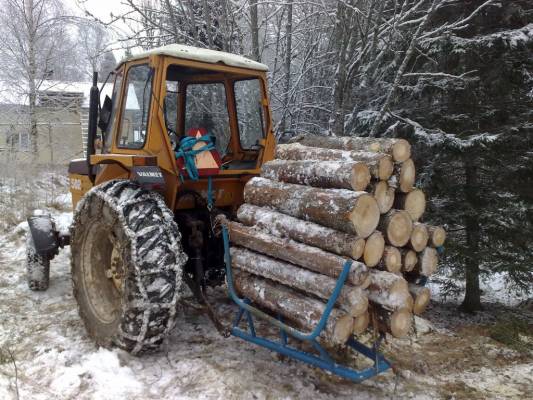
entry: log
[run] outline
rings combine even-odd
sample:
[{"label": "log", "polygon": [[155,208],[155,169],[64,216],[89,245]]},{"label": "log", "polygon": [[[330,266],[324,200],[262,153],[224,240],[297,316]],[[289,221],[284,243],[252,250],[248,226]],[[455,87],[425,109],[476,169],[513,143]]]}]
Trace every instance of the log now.
[{"label": "log", "polygon": [[376,202],[372,196],[365,192],[357,192],[341,189],[321,189],[286,183],[277,182],[255,176],[245,185],[244,194],[245,202],[260,206],[270,206],[288,215],[317,223],[338,230],[365,238],[369,236],[375,229],[379,221],[379,209]]},{"label": "log", "polygon": [[[234,277],[235,288],[240,295],[249,299],[258,305],[271,311],[275,316],[280,315],[296,324],[300,328],[310,332],[316,327],[325,309],[325,304],[320,301],[305,296],[282,285],[275,284],[270,281],[248,274],[236,270]],[[321,335],[321,337],[333,345],[344,344],[351,335],[353,330],[353,318],[335,309],[331,313],[325,328]]]},{"label": "log", "polygon": [[363,256],[363,260],[367,267],[372,267],[377,266],[382,258],[385,246],[385,241],[381,232],[376,231],[366,239]]},{"label": "log", "polygon": [[412,221],[418,221],[425,212],[426,204],[426,198],[423,190],[415,189],[408,193],[395,193],[394,208],[407,211],[411,217]]},{"label": "log", "polygon": [[435,249],[430,247],[426,247],[418,256],[418,261],[415,270],[421,275],[428,277],[435,273],[437,269],[438,265],[438,255]]},{"label": "log", "polygon": [[413,300],[408,291],[407,283],[404,278],[396,274],[385,271],[370,269],[371,282],[369,286],[365,291],[371,303],[377,304],[388,310],[393,311],[401,308],[412,309],[413,304]]},{"label": "log", "polygon": [[409,215],[406,211],[393,209],[382,216],[379,225],[379,230],[383,233],[386,243],[398,247],[403,247],[408,243],[411,236],[413,223]]},{"label": "log", "polygon": [[417,252],[420,252],[427,246],[429,237],[428,232],[426,225],[420,223],[414,222],[411,236],[408,243],[408,247]]},{"label": "log", "polygon": [[416,177],[416,168],[414,163],[411,158],[399,164],[395,164],[393,173],[391,179],[389,179],[389,185],[399,191],[404,193],[408,193],[413,190]]},{"label": "log", "polygon": [[305,146],[344,150],[361,151],[390,154],[396,162],[402,162],[410,158],[411,154],[411,146],[407,140],[395,138],[378,138],[356,137],[336,137],[312,135],[298,135],[290,140],[291,143],[299,143]]},{"label": "log", "polygon": [[248,204],[243,204],[238,210],[237,214],[238,220],[247,225],[255,225],[259,228],[275,236],[281,237],[285,237],[343,256],[357,260],[361,258],[365,250],[365,239],[316,224],[312,222],[304,221],[273,210],[262,208]]},{"label": "log", "polygon": [[402,262],[400,250],[395,247],[391,246],[385,246],[383,256],[381,261],[379,265],[381,270],[385,270],[392,273],[401,272]]},{"label": "log", "polygon": [[366,331],[369,325],[370,319],[370,315],[368,311],[360,315],[354,319],[353,334],[355,335],[359,335]]},{"label": "log", "polygon": [[313,160],[343,162],[362,162],[366,164],[371,174],[375,179],[382,180],[387,180],[392,176],[394,169],[393,159],[388,155],[379,153],[339,150],[304,146],[298,143],[291,144],[281,144],[276,147],[276,151],[275,158],[283,160]]},{"label": "log", "polygon": [[367,191],[373,195],[376,200],[381,214],[387,213],[392,207],[394,203],[395,195],[395,189],[389,186],[386,181],[371,182],[367,190]]},{"label": "log", "polygon": [[[223,222],[228,228],[230,239],[232,243],[252,250],[302,267],[308,270],[313,271],[328,277],[334,281],[339,277],[344,267],[346,259],[340,256],[326,252],[318,248],[299,243],[287,238],[280,238],[269,234],[256,228],[243,225],[237,222],[232,222],[227,220]],[[369,284],[369,275],[368,268],[363,264],[354,260],[346,281],[352,285],[366,288]]]},{"label": "log", "polygon": [[405,272],[412,272],[415,267],[418,261],[418,257],[416,252],[412,250],[406,249],[400,249],[400,251],[402,259],[402,271]]},{"label": "log", "polygon": [[430,289],[424,286],[420,286],[412,283],[409,283],[408,287],[411,294],[414,299],[413,313],[416,315],[421,315],[426,309],[429,304],[431,295]]},{"label": "log", "polygon": [[344,162],[326,161],[317,162],[312,160],[303,160],[299,161],[285,160],[274,160],[262,165],[261,176],[268,179],[290,183],[306,185],[323,188],[334,188],[347,189],[357,191],[362,191],[366,189],[371,179],[370,171],[366,164],[362,162],[356,162],[348,163]]},{"label": "log", "polygon": [[[307,293],[328,301],[336,285],[336,280],[327,276],[315,273],[282,261],[242,248],[231,247],[230,252],[232,259],[232,267],[282,284],[291,288],[300,290]],[[345,285],[342,289],[337,302],[338,307],[354,317],[358,316],[367,311],[368,307],[368,300],[362,289],[354,286]]]},{"label": "log", "polygon": [[426,225],[428,231],[429,237],[428,244],[432,247],[440,247],[444,245],[446,238],[446,232],[443,227],[437,226]]},{"label": "log", "polygon": [[392,312],[383,309],[379,307],[373,307],[372,311],[377,319],[379,331],[390,333],[397,338],[402,338],[407,336],[412,326],[413,317],[411,312],[407,309],[399,309]]}]

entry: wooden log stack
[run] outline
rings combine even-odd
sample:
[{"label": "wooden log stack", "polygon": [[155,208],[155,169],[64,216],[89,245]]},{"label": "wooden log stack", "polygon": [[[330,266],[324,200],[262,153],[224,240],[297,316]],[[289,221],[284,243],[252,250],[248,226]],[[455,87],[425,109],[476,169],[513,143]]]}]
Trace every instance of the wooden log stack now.
[{"label": "wooden log stack", "polygon": [[416,172],[409,143],[402,139],[390,139],[308,136],[298,136],[290,143],[277,146],[275,160],[263,164],[261,176],[249,179],[244,191],[245,203],[238,209],[235,222],[220,216],[230,235],[232,263],[235,273],[235,286],[240,294],[273,315],[280,315],[295,326],[310,332],[318,321],[347,260],[352,261],[351,269],[321,338],[333,345],[342,344],[352,335],[360,335],[370,327],[397,337],[404,337],[411,331],[412,315],[424,313],[432,295],[427,287],[419,285],[438,270],[438,248],[444,244],[446,234],[443,228],[422,222],[426,201],[423,191],[415,187]]}]

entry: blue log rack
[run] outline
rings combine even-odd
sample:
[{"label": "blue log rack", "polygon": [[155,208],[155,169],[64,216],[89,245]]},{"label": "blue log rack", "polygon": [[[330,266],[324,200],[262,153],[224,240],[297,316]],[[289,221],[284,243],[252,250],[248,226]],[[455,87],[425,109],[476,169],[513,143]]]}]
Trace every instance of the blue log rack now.
[{"label": "blue log rack", "polygon": [[[285,324],[281,317],[277,319],[252,306],[250,300],[239,298],[235,290],[231,262],[229,234],[225,226],[222,230],[225,254],[226,278],[229,295],[239,308],[237,315],[232,324],[231,334],[242,339],[294,359],[301,361],[330,372],[341,377],[355,382],[359,382],[377,375],[389,369],[391,365],[378,350],[381,337],[370,348],[351,337],[346,343],[348,347],[370,359],[374,362],[373,366],[361,370],[357,370],[337,363],[317,340],[326,325],[328,319],[348,275],[353,262],[346,260],[333,292],[326,305],[325,310],[318,323],[311,333],[304,333]],[[257,335],[254,324],[254,316],[267,322],[279,328],[280,334],[279,341],[274,341]],[[288,336],[303,342],[309,343],[316,350],[317,355],[303,351],[288,344]],[[248,330],[239,329],[239,325],[244,316]]]}]

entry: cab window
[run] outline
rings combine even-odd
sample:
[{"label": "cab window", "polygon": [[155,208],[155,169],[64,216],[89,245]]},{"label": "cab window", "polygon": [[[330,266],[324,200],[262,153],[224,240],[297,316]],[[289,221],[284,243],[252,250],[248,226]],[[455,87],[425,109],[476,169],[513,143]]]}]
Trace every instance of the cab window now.
[{"label": "cab window", "polygon": [[104,153],[109,153],[111,150],[111,134],[115,129],[117,122],[117,109],[119,105],[120,93],[123,77],[123,71],[121,70],[115,73],[115,80],[112,93],[112,103],[111,114],[109,122],[104,133]]},{"label": "cab window", "polygon": [[231,135],[225,88],[224,83],[214,83],[196,84],[187,84],[186,91],[185,133],[186,133],[192,128],[205,128],[210,135],[214,136],[216,148],[222,157],[226,155]]},{"label": "cab window", "polygon": [[123,109],[118,141],[118,146],[122,148],[138,149],[144,146],[146,138],[149,111],[151,99],[153,71],[147,64],[132,66],[128,71],[126,79],[125,93],[123,103]]},{"label": "cab window", "polygon": [[261,82],[257,79],[236,81],[234,85],[234,89],[240,140],[241,148],[247,150],[253,149],[254,150],[258,149],[259,141],[265,136],[264,115],[264,108],[262,102],[263,97],[262,95]]}]

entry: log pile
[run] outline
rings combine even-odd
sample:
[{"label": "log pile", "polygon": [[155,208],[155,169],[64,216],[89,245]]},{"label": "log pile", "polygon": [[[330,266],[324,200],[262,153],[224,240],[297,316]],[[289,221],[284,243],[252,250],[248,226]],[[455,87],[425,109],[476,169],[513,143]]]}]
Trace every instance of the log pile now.
[{"label": "log pile", "polygon": [[370,327],[397,337],[405,337],[411,330],[413,314],[422,314],[430,301],[430,289],[418,284],[436,272],[438,264],[437,248],[443,245],[446,235],[443,228],[421,222],[426,203],[424,191],[414,187],[416,174],[409,143],[401,139],[349,138],[301,136],[289,143],[277,146],[275,159],[263,165],[261,176],[250,179],[244,189],[245,203],[238,209],[235,222],[220,216],[230,235],[232,264],[235,274],[235,286],[240,295],[248,298],[258,306],[304,330],[311,331],[319,320],[347,260],[352,261],[351,269],[321,338],[332,344],[342,344],[352,335],[360,335]]}]

